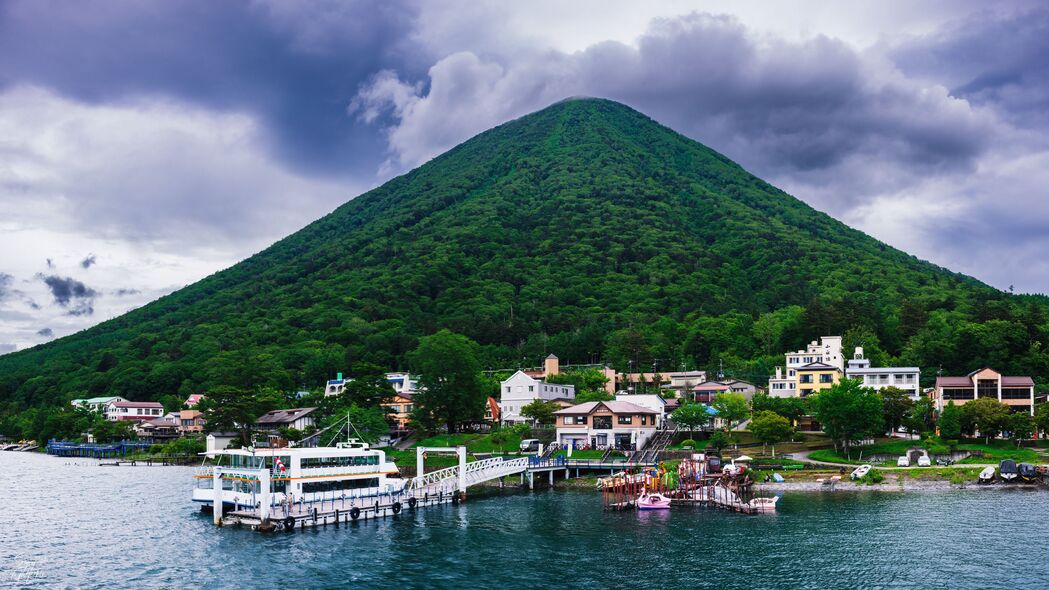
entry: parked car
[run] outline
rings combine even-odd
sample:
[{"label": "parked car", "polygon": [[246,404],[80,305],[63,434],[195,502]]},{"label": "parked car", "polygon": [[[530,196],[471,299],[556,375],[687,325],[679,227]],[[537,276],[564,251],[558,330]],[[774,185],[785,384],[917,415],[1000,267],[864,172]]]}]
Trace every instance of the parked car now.
[{"label": "parked car", "polygon": [[897,465],[899,467],[910,467],[910,460],[908,456],[905,455],[898,458]]},{"label": "parked car", "polygon": [[523,439],[518,447],[521,452],[535,452],[539,451],[540,443],[539,439]]},{"label": "parked car", "polygon": [[928,467],[932,465],[930,459],[927,455],[923,455],[918,458],[917,466],[922,467]]}]

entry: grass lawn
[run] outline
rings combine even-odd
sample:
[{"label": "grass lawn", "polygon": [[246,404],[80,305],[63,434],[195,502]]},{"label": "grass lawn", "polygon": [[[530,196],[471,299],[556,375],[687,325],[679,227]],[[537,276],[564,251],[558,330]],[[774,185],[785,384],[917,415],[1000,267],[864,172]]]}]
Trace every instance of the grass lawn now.
[{"label": "grass lawn", "polygon": [[491,434],[471,433],[458,433],[437,435],[420,441],[414,446],[439,447],[450,447],[465,445],[469,453],[513,453],[518,451],[521,440],[519,435],[507,433],[507,439],[500,445],[492,441]]},{"label": "grass lawn", "polygon": [[[913,439],[878,439],[874,445],[852,448],[850,459],[830,449],[813,450],[809,456],[813,460],[839,463],[858,464],[869,462],[861,459],[861,451],[863,457],[874,455],[887,455],[902,456],[909,448],[918,447],[927,449],[931,455],[946,454],[952,449],[938,439],[914,440]],[[966,464],[995,463],[1004,459],[1012,459],[1019,462],[1036,463],[1044,460],[1036,450],[1029,448],[1016,448],[1015,444],[1004,440],[992,440],[990,444],[974,443],[965,443],[957,445],[953,449],[960,451],[976,451],[984,453],[984,457],[972,457],[959,461]],[[883,465],[894,466],[896,461],[884,461]]]}]

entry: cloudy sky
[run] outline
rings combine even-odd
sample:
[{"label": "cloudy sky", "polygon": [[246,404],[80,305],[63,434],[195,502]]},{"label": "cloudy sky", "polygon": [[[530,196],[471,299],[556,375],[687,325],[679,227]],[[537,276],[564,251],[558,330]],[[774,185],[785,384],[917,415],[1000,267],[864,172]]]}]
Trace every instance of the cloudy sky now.
[{"label": "cloudy sky", "polygon": [[602,96],[622,101],[725,154],[806,202],[901,249],[1008,290],[1049,293],[1049,9],[1036,3],[936,2],[659,2],[469,2],[168,0],[164,2],[0,0],[0,354],[57,338],[103,321],[235,263],[367,190],[485,129],[572,95]]}]

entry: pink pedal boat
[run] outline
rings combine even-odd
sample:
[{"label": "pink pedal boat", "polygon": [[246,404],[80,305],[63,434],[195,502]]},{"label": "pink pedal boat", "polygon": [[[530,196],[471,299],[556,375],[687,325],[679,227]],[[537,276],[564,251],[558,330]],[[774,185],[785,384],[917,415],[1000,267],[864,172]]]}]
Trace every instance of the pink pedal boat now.
[{"label": "pink pedal boat", "polygon": [[659,493],[650,494],[646,492],[639,496],[636,503],[638,510],[665,510],[670,508],[671,500]]}]

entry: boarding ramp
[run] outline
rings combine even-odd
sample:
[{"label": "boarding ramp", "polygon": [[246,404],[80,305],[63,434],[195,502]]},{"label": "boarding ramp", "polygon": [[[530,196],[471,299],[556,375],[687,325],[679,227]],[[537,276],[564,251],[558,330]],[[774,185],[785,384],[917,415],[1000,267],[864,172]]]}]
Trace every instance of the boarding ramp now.
[{"label": "boarding ramp", "polygon": [[[523,457],[511,459],[492,458],[466,463],[465,452],[453,448],[461,458],[460,465],[453,466],[417,476],[410,481],[405,489],[418,498],[437,495],[443,496],[465,491],[467,487],[525,472],[529,466],[529,457]],[[447,448],[437,452],[448,452]],[[424,452],[433,452],[432,448]]]}]

